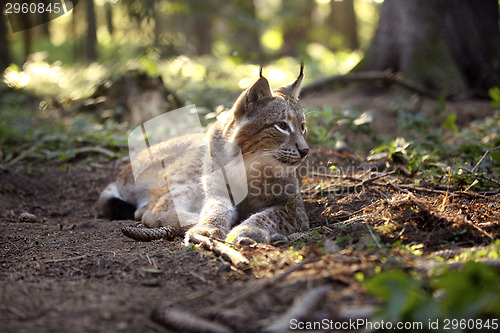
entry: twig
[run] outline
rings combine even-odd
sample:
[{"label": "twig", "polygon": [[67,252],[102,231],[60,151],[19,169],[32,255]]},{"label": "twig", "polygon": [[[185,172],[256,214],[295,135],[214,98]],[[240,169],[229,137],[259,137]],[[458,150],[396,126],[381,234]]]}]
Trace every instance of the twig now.
[{"label": "twig", "polygon": [[375,243],[378,248],[382,248],[381,244],[380,243],[374,234],[370,226],[366,223],[365,224],[371,236]]},{"label": "twig", "polygon": [[169,240],[173,240],[177,236],[177,232],[174,228],[165,226],[158,228],[143,228],[128,226],[121,228],[122,233],[126,236],[135,240],[140,241],[150,241],[165,238],[163,239]]},{"label": "twig", "polygon": [[182,312],[171,308],[164,308],[162,309],[157,309],[151,313],[151,318],[152,320],[174,331],[206,333],[227,333],[234,332],[230,328],[219,323],[213,322],[186,312]]},{"label": "twig", "polygon": [[[400,187],[389,181],[388,183],[395,189],[397,190],[408,194],[408,198],[423,212],[427,212],[428,210],[424,207],[423,207],[421,203],[417,201],[413,194],[414,193],[412,193],[405,189]],[[443,190],[442,192],[444,192]],[[447,193],[446,191],[445,193]]]},{"label": "twig", "polygon": [[275,333],[288,332],[290,328],[290,323],[292,319],[302,322],[308,320],[309,318],[315,311],[323,301],[331,290],[331,286],[324,285],[310,290],[299,298],[295,300],[291,308],[282,315],[270,325],[264,328],[262,332],[271,333]]},{"label": "twig", "polygon": [[256,284],[252,285],[238,294],[222,302],[219,306],[219,308],[228,307],[233,305],[249,297],[258,293],[264,289],[274,284],[288,276],[290,274],[301,268],[305,265],[314,262],[318,261],[318,259],[312,259],[310,260],[306,260],[299,262],[283,273],[282,273],[271,278]]},{"label": "twig", "polygon": [[468,169],[464,167],[459,168],[467,172],[473,176],[485,179],[486,180],[494,183],[498,185],[500,185],[500,181],[499,181],[475,172],[476,171],[473,171],[475,167],[471,170]]},{"label": "twig", "polygon": [[53,259],[46,260],[43,262],[48,263],[54,263],[67,261],[71,261],[83,259],[89,257],[86,255],[82,255],[78,256],[69,258]]},{"label": "twig", "polygon": [[363,181],[363,179],[350,176],[341,175],[337,174],[331,174],[315,172],[314,171],[310,173],[312,176],[317,177],[333,178],[345,180],[362,181]]},{"label": "twig", "polygon": [[239,269],[244,270],[249,268],[250,263],[248,259],[244,257],[241,253],[230,247],[221,241],[204,236],[195,234],[190,235],[190,242],[195,244],[199,244],[206,249],[221,257],[225,260],[230,262],[234,266]]},{"label": "twig", "polygon": [[105,148],[97,146],[95,147],[89,146],[87,147],[83,147],[75,149],[75,154],[80,154],[90,152],[103,154],[107,156],[109,158],[113,158],[117,156],[117,154]]},{"label": "twig", "polygon": [[37,148],[38,149],[41,145],[42,144],[38,142],[38,143],[33,144],[29,149],[22,151],[19,155],[8,162],[7,165],[11,166],[14,165],[22,160],[31,156]]},{"label": "twig", "polygon": [[475,173],[479,167],[480,165],[483,161],[490,153],[495,151],[500,150],[500,146],[498,146],[498,147],[486,150],[482,157],[481,158],[472,169],[471,172],[471,173]]},{"label": "twig", "polygon": [[363,180],[361,184],[360,184],[361,186],[365,186],[369,184],[374,182],[374,181],[379,179],[382,178],[386,177],[395,173],[396,172],[394,169],[393,171],[387,172],[379,175],[375,177]]}]

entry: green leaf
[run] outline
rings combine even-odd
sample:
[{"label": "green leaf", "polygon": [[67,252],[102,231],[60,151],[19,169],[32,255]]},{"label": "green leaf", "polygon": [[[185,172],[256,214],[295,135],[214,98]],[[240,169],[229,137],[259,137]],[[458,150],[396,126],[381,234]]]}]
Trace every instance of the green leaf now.
[{"label": "green leaf", "polygon": [[496,86],[491,88],[488,91],[490,98],[492,99],[491,106],[495,107],[499,107],[500,105],[500,88]]},{"label": "green leaf", "polygon": [[453,113],[449,115],[443,123],[442,126],[443,129],[447,129],[449,130],[453,133],[458,133],[458,129],[456,123],[456,119],[457,117],[455,113]]},{"label": "green leaf", "polygon": [[496,151],[491,153],[489,154],[491,155],[489,155],[491,159],[495,161],[499,161],[500,159],[500,151]]}]

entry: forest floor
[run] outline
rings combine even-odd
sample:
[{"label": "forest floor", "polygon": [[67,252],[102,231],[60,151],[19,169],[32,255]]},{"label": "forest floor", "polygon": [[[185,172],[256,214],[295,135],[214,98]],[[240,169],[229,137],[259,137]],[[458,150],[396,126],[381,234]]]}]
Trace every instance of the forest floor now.
[{"label": "forest floor", "polygon": [[[385,160],[369,162],[360,154],[316,146],[308,157],[310,172],[304,181],[304,198],[313,230],[281,246],[255,245],[237,249],[251,261],[248,269],[237,269],[212,253],[195,247],[184,247],[182,239],[141,242],[124,237],[119,228],[133,225],[133,221],[109,221],[96,217],[95,203],[103,187],[115,178],[120,162],[100,155],[91,162],[77,158],[62,169],[57,162],[45,162],[30,168],[0,164],[0,326],[3,332],[154,332],[178,331],[192,320],[208,331],[211,325],[222,325],[230,332],[288,331],[292,317],[300,321],[319,322],[326,318],[336,323],[371,317],[382,301],[367,291],[365,280],[383,271],[397,269],[424,277],[432,270],[448,263],[460,268],[461,260],[479,257],[470,248],[483,251],[500,236],[500,196],[450,190],[415,183],[414,179],[397,170],[388,167]],[[328,174],[323,171],[333,165],[336,171]],[[221,332],[221,326],[212,329]]]}]

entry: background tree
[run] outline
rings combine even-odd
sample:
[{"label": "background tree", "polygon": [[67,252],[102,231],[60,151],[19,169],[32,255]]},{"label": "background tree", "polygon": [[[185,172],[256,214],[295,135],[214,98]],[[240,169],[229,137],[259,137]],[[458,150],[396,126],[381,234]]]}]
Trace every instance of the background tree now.
[{"label": "background tree", "polygon": [[345,0],[341,1],[330,1],[331,10],[329,20],[332,28],[337,32],[343,35],[347,41],[350,49],[355,50],[359,48],[359,43],[357,25],[356,15],[354,9],[354,4],[353,0]]},{"label": "background tree", "polygon": [[378,29],[364,58],[354,71],[364,71],[368,70],[383,71],[388,70],[401,72],[408,78],[429,89],[436,90],[446,95],[465,96],[470,94],[486,96],[488,88],[500,84],[500,37],[498,15],[498,0],[475,1],[471,0],[456,0],[452,1],[440,0],[387,0],[382,4]]},{"label": "background tree", "polygon": [[10,53],[10,49],[7,36],[7,21],[5,16],[3,13],[4,9],[2,1],[1,6],[2,12],[0,15],[0,71],[2,71],[9,66],[11,62]]},{"label": "background tree", "polygon": [[110,36],[113,36],[114,30],[113,19],[113,15],[112,6],[109,0],[107,0],[104,7],[105,8],[105,12],[106,24],[107,30]]},{"label": "background tree", "polygon": [[256,8],[254,0],[237,0],[234,4],[228,7],[225,14],[228,19],[227,22],[227,31],[230,33],[221,37],[229,40],[234,54],[247,60],[256,61],[260,62],[263,58],[263,50],[260,39],[262,25],[257,16]]},{"label": "background tree", "polygon": [[283,7],[283,18],[284,22],[283,27],[283,38],[284,42],[281,52],[286,55],[295,56],[301,53],[300,51],[304,49],[309,39],[309,32],[312,25],[312,15],[315,5],[315,1],[284,1],[282,5]]},{"label": "background tree", "polygon": [[87,60],[93,61],[97,59],[97,53],[96,49],[97,39],[96,18],[95,14],[94,1],[92,0],[85,0],[86,11],[87,19],[86,45],[86,56]]}]

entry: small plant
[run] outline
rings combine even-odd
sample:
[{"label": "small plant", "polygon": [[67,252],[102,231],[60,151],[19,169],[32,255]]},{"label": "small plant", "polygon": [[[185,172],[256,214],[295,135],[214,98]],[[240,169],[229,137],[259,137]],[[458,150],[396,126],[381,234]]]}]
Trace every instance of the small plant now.
[{"label": "small plant", "polygon": [[490,97],[492,100],[491,105],[494,107],[500,107],[500,88],[496,86],[491,88],[490,88],[488,92]]},{"label": "small plant", "polygon": [[456,319],[497,318],[500,314],[500,286],[498,282],[500,278],[500,273],[496,269],[481,263],[473,262],[467,262],[461,270],[457,272],[445,269],[431,276],[429,281],[414,277],[400,270],[394,270],[382,272],[366,280],[365,285],[369,292],[381,298],[384,302],[377,313],[377,319],[393,321],[419,321],[425,324],[435,320]]},{"label": "small plant", "polygon": [[334,147],[339,142],[349,141],[351,137],[357,137],[352,143],[358,143],[359,139],[359,134],[363,134],[370,138],[370,141],[376,138],[376,134],[373,128],[374,115],[368,111],[362,111],[354,109],[334,110],[330,106],[325,106],[321,109],[312,109],[308,110],[308,126],[310,135],[308,139],[312,143],[326,145]]}]

